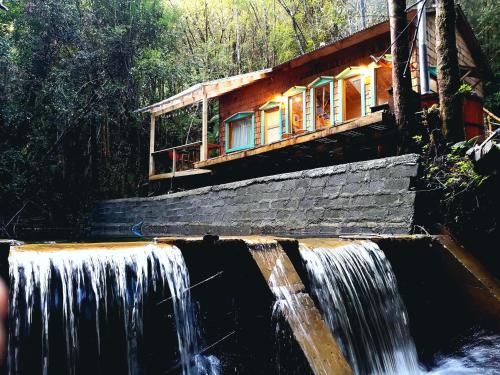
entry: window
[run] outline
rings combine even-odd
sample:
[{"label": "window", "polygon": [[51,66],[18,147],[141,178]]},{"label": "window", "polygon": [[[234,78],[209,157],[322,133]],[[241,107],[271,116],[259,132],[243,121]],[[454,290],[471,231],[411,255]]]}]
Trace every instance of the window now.
[{"label": "window", "polygon": [[333,88],[334,88],[333,77],[320,77],[309,84],[310,90],[311,126],[311,130],[325,128],[333,125],[334,121]]},{"label": "window", "polygon": [[231,152],[254,147],[254,117],[253,112],[241,112],[232,116],[225,120],[225,132],[226,130],[225,139],[225,146],[226,152]]},{"label": "window", "polygon": [[361,93],[362,81],[361,76],[355,76],[344,80],[345,106],[345,113],[344,120],[348,120],[362,116],[361,115]]},{"label": "window", "polygon": [[346,121],[366,115],[366,84],[365,80],[368,69],[359,67],[349,67],[336,76],[338,80],[339,102],[339,121]]},{"label": "window", "polygon": [[432,92],[437,93],[439,89],[437,81],[437,68],[434,66],[429,66],[428,71],[429,69],[429,90]]},{"label": "window", "polygon": [[261,111],[261,144],[267,144],[278,141],[282,139],[282,116],[281,103],[278,101],[270,101],[259,108]]},{"label": "window", "polygon": [[304,103],[302,94],[296,94],[288,98],[289,114],[290,118],[289,119],[289,124],[291,124],[292,133],[296,133],[304,128],[303,117],[303,107]]},{"label": "window", "polygon": [[285,133],[292,134],[300,134],[306,130],[306,87],[300,86],[294,86],[283,94],[286,99],[286,127]]},{"label": "window", "polygon": [[388,91],[392,86],[392,68],[388,67],[381,67],[375,69],[375,97],[374,104],[377,105],[388,103],[390,96]]}]

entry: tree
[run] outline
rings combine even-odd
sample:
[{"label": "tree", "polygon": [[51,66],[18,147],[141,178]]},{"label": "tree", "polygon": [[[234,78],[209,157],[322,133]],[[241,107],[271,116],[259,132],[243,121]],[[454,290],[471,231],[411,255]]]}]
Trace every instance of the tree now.
[{"label": "tree", "polygon": [[409,59],[409,50],[407,20],[405,8],[406,4],[406,0],[389,0],[388,3],[391,39],[392,67],[394,114],[399,134],[398,151],[399,154],[409,152],[411,148],[411,138],[415,132],[416,124],[414,115],[415,109],[413,103],[413,95],[411,85],[411,78],[408,70],[405,71],[406,66]]},{"label": "tree", "polygon": [[460,81],[458,59],[458,52],[456,44],[455,24],[456,18],[454,0],[437,0],[436,15],[436,26],[437,44],[436,48],[437,60],[437,73],[442,134],[446,142],[451,143],[455,143],[465,139],[462,111],[462,101],[459,92]]}]

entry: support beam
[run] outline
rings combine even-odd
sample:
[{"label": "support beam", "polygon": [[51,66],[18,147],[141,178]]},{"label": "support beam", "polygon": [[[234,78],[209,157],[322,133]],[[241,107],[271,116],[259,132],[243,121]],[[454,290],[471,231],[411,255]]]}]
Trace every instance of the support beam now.
[{"label": "support beam", "polygon": [[176,170],[177,154],[175,148],[172,153],[172,176],[175,177]]},{"label": "support beam", "polygon": [[205,88],[203,92],[202,109],[202,144],[200,152],[200,161],[204,161],[208,159],[208,104],[208,100]]},{"label": "support beam", "polygon": [[155,150],[155,132],[156,128],[155,121],[155,115],[151,113],[150,134],[150,138],[149,159],[149,176],[151,176],[156,174],[155,167],[154,155],[153,154]]},{"label": "support beam", "polygon": [[291,261],[280,244],[273,240],[246,240],[250,253],[279,304],[281,312],[288,323],[312,370],[315,375],[331,374],[342,375],[352,375],[352,370],[329,328],[322,318],[311,297],[305,291],[305,287]]}]

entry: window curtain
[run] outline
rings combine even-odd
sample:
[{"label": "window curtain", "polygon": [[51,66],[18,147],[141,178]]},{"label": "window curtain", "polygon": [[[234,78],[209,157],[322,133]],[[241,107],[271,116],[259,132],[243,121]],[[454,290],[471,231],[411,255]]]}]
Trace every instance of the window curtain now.
[{"label": "window curtain", "polygon": [[251,117],[248,117],[237,121],[232,124],[232,131],[231,148],[235,148],[246,147],[250,146],[252,143],[252,124]]}]

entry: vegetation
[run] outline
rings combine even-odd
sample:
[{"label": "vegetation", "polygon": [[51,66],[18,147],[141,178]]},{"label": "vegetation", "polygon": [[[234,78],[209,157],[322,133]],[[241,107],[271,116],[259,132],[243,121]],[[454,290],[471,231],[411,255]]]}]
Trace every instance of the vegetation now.
[{"label": "vegetation", "polygon": [[[433,223],[440,225],[448,230],[487,264],[491,265],[494,272],[499,273],[494,267],[500,260],[500,253],[491,248],[490,244],[500,242],[500,225],[498,213],[500,209],[500,200],[498,194],[500,187],[500,179],[497,173],[484,175],[477,172],[471,160],[465,153],[477,143],[477,137],[453,144],[445,144],[444,138],[441,133],[438,107],[431,107],[428,111],[424,111],[424,134],[413,137],[421,149],[423,174],[420,183],[420,187],[425,197],[422,201],[422,213],[427,217],[422,217],[421,221],[426,223],[430,232],[441,228],[432,228]],[[467,92],[467,88],[463,87],[463,91]]]},{"label": "vegetation", "polygon": [[[81,223],[85,213],[96,199],[131,196],[146,193],[148,133],[149,120],[134,113],[135,109],[173,94],[197,82],[272,66],[360,29],[362,21],[357,1],[339,0],[215,0],[193,1],[169,0],[5,0],[9,12],[0,11],[0,226],[0,236],[14,235],[16,224],[24,217],[38,217],[45,225],[70,226]],[[481,41],[493,62],[498,51],[497,1],[480,0],[485,6],[478,6],[476,1],[463,1],[466,12],[471,16]],[[200,139],[198,107],[194,106],[160,121],[160,140],[167,146]],[[381,21],[387,15],[386,0],[369,0],[366,15],[368,24]],[[211,137],[217,137],[216,112],[212,109]],[[483,9],[492,14],[482,14]]]}]

